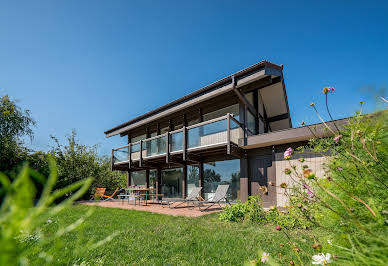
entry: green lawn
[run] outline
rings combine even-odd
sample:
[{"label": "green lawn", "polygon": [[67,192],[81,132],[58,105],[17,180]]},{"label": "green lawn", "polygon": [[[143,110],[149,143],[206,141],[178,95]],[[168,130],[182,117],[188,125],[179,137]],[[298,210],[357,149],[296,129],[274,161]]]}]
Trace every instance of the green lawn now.
[{"label": "green lawn", "polygon": [[[81,229],[65,235],[62,239],[57,253],[54,258],[55,264],[66,264],[70,265],[88,262],[91,266],[102,263],[106,265],[215,265],[240,265],[247,261],[257,258],[258,250],[263,250],[280,259],[282,263],[287,263],[291,260],[297,262],[295,255],[288,245],[284,234],[275,230],[274,226],[260,226],[244,223],[228,223],[219,221],[216,213],[197,218],[176,217],[158,214],[128,210],[115,209],[77,205],[58,216],[52,218],[53,223],[45,225],[42,229],[45,234],[52,234],[57,231],[60,226],[68,225],[84,215],[89,209],[94,208],[94,212],[84,223]],[[76,255],[77,239],[81,238],[83,246],[88,241],[98,242],[115,231],[121,232],[112,241],[103,245],[103,246],[80,255]],[[295,242],[300,249],[309,253],[313,252],[311,247],[313,231],[294,231],[290,236],[298,236]],[[307,263],[312,259],[301,254],[303,260]],[[35,264],[39,264],[39,259],[31,258]]]}]

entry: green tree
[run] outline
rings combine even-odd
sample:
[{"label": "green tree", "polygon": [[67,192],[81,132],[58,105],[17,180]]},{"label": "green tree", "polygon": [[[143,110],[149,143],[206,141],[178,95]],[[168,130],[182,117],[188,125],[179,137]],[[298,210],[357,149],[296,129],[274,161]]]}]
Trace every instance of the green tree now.
[{"label": "green tree", "polygon": [[96,187],[104,187],[108,190],[113,190],[118,187],[125,187],[125,175],[120,172],[115,172],[111,171],[110,159],[107,157],[100,157],[97,153],[97,146],[95,145],[91,146],[80,144],[76,136],[76,132],[73,130],[71,135],[67,137],[65,145],[62,145],[57,138],[52,137],[55,143],[55,145],[49,153],[55,157],[58,165],[58,181],[56,185],[59,189],[73,183],[92,176],[94,180],[89,190],[85,195],[84,198],[86,198],[94,191]]},{"label": "green tree", "polygon": [[32,138],[33,134],[32,127],[36,124],[32,117],[29,110],[22,110],[15,102],[10,99],[8,95],[0,96],[0,172],[4,172],[11,173],[15,171],[16,167],[22,163],[27,157],[28,149],[24,147],[22,138],[26,136]]}]

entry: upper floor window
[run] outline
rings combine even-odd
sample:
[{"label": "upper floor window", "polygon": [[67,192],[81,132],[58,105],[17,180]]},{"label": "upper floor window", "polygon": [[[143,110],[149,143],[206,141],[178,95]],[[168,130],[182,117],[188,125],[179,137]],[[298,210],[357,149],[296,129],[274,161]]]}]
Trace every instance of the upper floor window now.
[{"label": "upper floor window", "polygon": [[220,117],[225,115],[228,113],[233,114],[236,119],[239,120],[239,104],[235,104],[209,113],[204,114],[203,116],[203,120],[206,121]]}]

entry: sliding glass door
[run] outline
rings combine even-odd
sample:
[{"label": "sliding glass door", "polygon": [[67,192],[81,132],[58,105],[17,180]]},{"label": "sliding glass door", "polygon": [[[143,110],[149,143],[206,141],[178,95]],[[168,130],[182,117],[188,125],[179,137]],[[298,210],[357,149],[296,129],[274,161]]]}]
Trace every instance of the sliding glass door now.
[{"label": "sliding glass door", "polygon": [[162,170],[161,191],[163,195],[164,193],[164,197],[169,198],[181,198],[182,196],[182,189],[183,169],[181,168],[173,168],[175,169],[170,169]]}]

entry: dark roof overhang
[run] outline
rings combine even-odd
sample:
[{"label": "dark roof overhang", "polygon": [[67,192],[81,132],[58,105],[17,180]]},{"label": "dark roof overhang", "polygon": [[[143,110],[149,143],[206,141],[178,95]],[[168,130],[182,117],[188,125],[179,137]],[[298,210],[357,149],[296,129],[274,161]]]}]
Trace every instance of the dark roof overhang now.
[{"label": "dark roof overhang", "polygon": [[[281,76],[284,89],[284,85],[282,73],[283,66],[274,64],[265,60],[244,69],[208,85],[196,91],[178,99],[151,111],[104,132],[107,138],[115,135],[122,134],[125,132],[147,123],[165,116],[168,111],[174,112],[180,108],[185,108],[185,106],[192,105],[204,101],[209,97],[213,97],[233,89],[232,82],[233,76],[236,81],[237,87],[243,86],[249,83],[253,80],[257,80],[266,76]],[[285,99],[288,111],[287,97],[285,93]],[[289,118],[290,128],[291,126],[291,121]]]},{"label": "dark roof overhang", "polygon": [[[243,149],[253,149],[298,142],[307,141],[316,137],[322,138],[325,137],[334,136],[334,133],[338,133],[336,126],[341,130],[344,129],[349,119],[348,117],[341,119],[325,122],[325,124],[321,123],[295,128],[286,129],[268,133],[251,136],[248,137],[245,146],[242,139],[240,145]],[[330,130],[326,128],[330,126]]]}]

